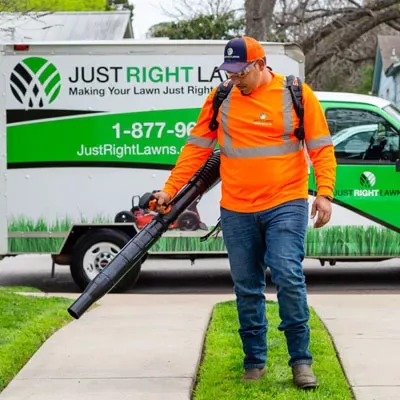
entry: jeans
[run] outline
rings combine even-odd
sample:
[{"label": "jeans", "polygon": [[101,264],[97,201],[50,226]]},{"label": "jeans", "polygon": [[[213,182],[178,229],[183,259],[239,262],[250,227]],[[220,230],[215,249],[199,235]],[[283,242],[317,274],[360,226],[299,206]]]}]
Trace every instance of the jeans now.
[{"label": "jeans", "polygon": [[266,316],[266,305],[264,291],[266,284],[266,268],[270,267],[271,279],[276,287],[281,322],[278,329],[285,333],[289,356],[289,367],[301,364],[312,364],[312,356],[309,350],[310,332],[308,323],[309,319],[305,279],[302,268],[302,263],[305,254],[304,245],[308,221],[308,200],[298,199],[261,212],[249,213],[232,212],[221,207],[221,225],[228,254],[231,274],[233,280],[240,326],[239,330],[244,352],[244,368],[263,368],[267,362],[267,340],[268,322]]}]

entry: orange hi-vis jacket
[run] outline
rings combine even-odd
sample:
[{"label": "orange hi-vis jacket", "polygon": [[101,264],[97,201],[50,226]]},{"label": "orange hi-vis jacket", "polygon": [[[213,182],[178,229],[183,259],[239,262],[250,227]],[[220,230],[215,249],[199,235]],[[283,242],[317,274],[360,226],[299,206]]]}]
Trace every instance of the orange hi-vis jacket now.
[{"label": "orange hi-vis jacket", "polygon": [[[294,135],[294,130],[298,125],[299,120],[293,107],[291,95],[285,84],[286,77],[274,73],[271,83],[259,87],[248,95],[244,95],[234,86],[220,108],[218,118],[219,126],[217,131],[211,132],[208,126],[213,114],[212,102],[216,88],[207,96],[196,125],[193,129],[163,189],[172,197],[182,188],[209,157],[218,141],[221,155],[220,173],[221,179],[221,207],[238,212],[256,212],[266,210],[291,200],[308,197],[308,165],[302,143]],[[318,195],[327,195],[332,197],[336,173],[336,160],[329,130],[321,105],[313,92],[307,84],[303,83],[304,124],[306,148],[314,168],[317,184]]]}]

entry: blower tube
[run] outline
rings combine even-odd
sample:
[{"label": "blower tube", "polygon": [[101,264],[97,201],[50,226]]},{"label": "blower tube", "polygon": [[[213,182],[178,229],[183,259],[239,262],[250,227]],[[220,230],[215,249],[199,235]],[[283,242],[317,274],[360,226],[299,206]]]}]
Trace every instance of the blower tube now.
[{"label": "blower tube", "polygon": [[[130,240],[112,260],[88,285],[83,292],[68,309],[69,314],[75,319],[79,319],[89,307],[112,289],[131,269],[140,264],[141,260],[162,235],[184,210],[206,192],[219,182],[220,176],[219,168],[220,166],[220,154],[219,150],[215,150],[208,159],[176,196],[172,199],[168,205],[169,212],[163,214],[159,214]],[[155,198],[150,194],[143,195],[139,204],[141,208],[149,208],[149,202]]]}]

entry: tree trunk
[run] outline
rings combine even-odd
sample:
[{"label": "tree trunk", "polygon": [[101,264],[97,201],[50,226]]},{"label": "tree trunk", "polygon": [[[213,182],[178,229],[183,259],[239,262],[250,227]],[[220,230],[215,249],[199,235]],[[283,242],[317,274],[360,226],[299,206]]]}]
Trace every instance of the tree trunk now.
[{"label": "tree trunk", "polygon": [[245,11],[246,35],[254,38],[261,41],[268,41],[268,35],[271,29],[272,18],[276,0],[245,0]]}]

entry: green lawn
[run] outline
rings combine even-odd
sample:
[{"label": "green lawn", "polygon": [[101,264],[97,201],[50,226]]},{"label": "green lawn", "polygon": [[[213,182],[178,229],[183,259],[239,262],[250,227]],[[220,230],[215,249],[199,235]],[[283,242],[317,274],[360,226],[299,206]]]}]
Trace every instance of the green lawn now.
[{"label": "green lawn", "polygon": [[37,292],[34,288],[12,287],[14,288],[0,287],[0,314],[1,318],[0,329],[0,392],[5,388],[10,381],[21,369],[44,342],[56,331],[72,319],[69,315],[67,311],[68,306],[72,303],[72,300],[62,298],[48,297],[49,298],[20,295],[14,291]]},{"label": "green lawn", "polygon": [[287,364],[288,358],[285,338],[283,333],[276,330],[280,322],[278,311],[278,307],[276,303],[267,301],[267,315],[269,322],[268,343],[269,349],[268,356],[267,373],[259,382],[240,382],[240,377],[243,372],[242,363],[243,358],[240,339],[237,332],[238,324],[235,302],[220,303],[216,305],[206,337],[203,357],[194,391],[193,400],[253,400],[257,399],[292,400],[326,400],[348,400],[353,399],[352,393],[342,370],[329,335],[320,320],[312,309],[310,322],[311,330],[311,350],[315,359],[313,369],[319,380],[320,386],[316,390],[308,391],[302,391],[297,389],[292,382],[291,370]]}]

